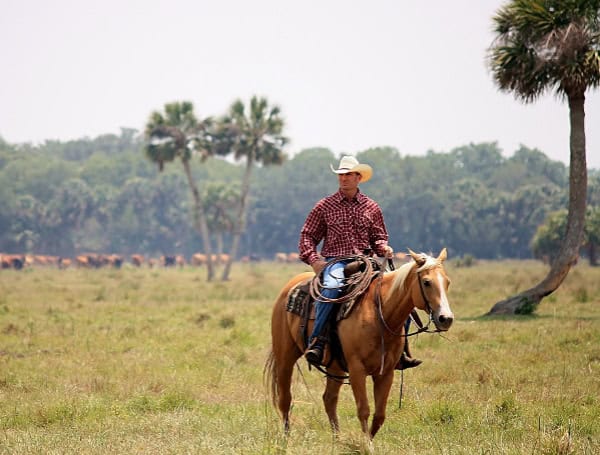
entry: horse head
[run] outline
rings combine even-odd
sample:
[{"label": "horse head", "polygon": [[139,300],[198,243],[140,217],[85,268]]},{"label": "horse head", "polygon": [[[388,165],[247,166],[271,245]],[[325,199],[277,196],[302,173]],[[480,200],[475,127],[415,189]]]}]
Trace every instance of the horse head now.
[{"label": "horse head", "polygon": [[447,331],[452,325],[454,318],[447,295],[450,280],[446,274],[443,264],[447,257],[447,251],[445,247],[436,258],[422,253],[420,254],[416,253],[409,249],[409,253],[416,264],[416,270],[419,287],[420,298],[414,298],[415,306],[420,309],[429,313],[438,331]]}]

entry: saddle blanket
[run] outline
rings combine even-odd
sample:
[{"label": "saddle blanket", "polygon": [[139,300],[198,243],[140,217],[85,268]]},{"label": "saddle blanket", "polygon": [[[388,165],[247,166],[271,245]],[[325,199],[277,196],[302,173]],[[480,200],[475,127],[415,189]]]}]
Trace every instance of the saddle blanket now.
[{"label": "saddle blanket", "polygon": [[[310,279],[309,281],[301,282],[289,291],[286,307],[286,311],[304,317],[307,306],[311,309],[309,319],[314,321],[315,317],[315,307],[313,304],[314,300],[310,294]],[[350,313],[357,299],[352,299],[340,304],[336,317],[336,322],[346,318]]]}]

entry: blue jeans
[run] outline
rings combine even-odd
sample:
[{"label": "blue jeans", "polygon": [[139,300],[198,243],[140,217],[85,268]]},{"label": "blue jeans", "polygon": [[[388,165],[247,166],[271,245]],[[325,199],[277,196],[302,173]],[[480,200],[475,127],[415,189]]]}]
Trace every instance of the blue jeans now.
[{"label": "blue jeans", "polygon": [[[322,273],[324,289],[321,290],[321,294],[325,297],[331,299],[338,298],[342,292],[341,288],[344,283],[344,266],[352,260],[340,261],[325,267]],[[314,338],[319,336],[324,326],[329,319],[329,315],[336,304],[332,303],[324,302],[317,300],[315,303],[316,314],[312,333],[309,340],[309,344]],[[330,261],[336,258],[326,258],[326,261]]]}]

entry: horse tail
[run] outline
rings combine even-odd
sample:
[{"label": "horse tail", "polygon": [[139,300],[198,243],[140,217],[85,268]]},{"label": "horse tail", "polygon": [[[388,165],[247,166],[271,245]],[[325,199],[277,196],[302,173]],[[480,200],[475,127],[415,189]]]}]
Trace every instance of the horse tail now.
[{"label": "horse tail", "polygon": [[276,363],[276,359],[272,350],[271,350],[265,364],[263,372],[263,380],[265,385],[268,389],[268,393],[269,393],[274,407],[277,407],[278,392],[277,379]]}]

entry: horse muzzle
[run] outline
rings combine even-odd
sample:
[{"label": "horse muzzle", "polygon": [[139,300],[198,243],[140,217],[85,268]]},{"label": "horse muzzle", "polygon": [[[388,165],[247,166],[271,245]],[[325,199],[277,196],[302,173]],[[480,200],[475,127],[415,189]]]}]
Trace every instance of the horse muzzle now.
[{"label": "horse muzzle", "polygon": [[453,323],[454,317],[452,313],[443,313],[439,314],[433,314],[433,321],[435,326],[438,331],[447,331],[451,327]]}]

